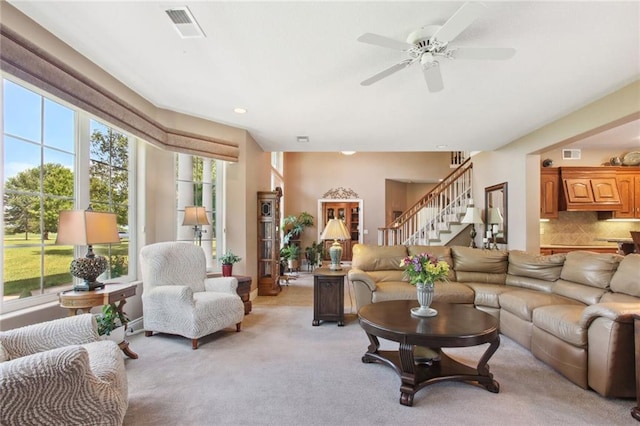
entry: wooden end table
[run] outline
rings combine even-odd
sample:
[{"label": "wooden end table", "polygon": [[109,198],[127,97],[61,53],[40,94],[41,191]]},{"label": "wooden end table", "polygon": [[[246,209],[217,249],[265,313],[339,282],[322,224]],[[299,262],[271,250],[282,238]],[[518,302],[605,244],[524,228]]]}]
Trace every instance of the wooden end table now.
[{"label": "wooden end table", "polygon": [[344,280],[348,270],[343,269],[338,271],[331,270],[328,268],[318,268],[313,272],[314,278],[314,318],[312,324],[314,326],[318,326],[321,320],[328,321],[337,321],[338,326],[344,326]]},{"label": "wooden end table", "polygon": [[[111,284],[107,284],[102,288],[90,291],[78,291],[70,290],[59,293],[59,303],[61,307],[69,309],[69,316],[73,316],[81,312],[88,313],[92,307],[107,305],[109,304],[114,306],[118,313],[123,314],[123,308],[127,298],[135,295],[136,291],[136,285],[129,283],[115,283]],[[130,358],[137,359],[138,355],[130,349],[128,341],[126,339],[119,344],[120,349]],[[126,330],[127,323],[125,321],[124,325]]]},{"label": "wooden end table", "polygon": [[640,315],[634,315],[635,341],[635,356],[636,372],[635,370],[636,378],[636,396],[637,406],[631,409],[631,416],[640,422]]},{"label": "wooden end table", "polygon": [[[418,306],[418,302],[413,300],[396,300],[375,303],[363,306],[358,313],[360,324],[370,341],[368,349],[361,361],[365,363],[380,363],[394,369],[401,379],[400,396],[400,403],[411,407],[416,392],[429,385],[446,381],[457,381],[477,383],[492,393],[499,393],[499,383],[494,379],[487,362],[499,347],[500,340],[497,319],[488,314],[472,307],[450,304],[433,303],[438,312],[436,316],[427,318],[412,316],[410,309]],[[442,352],[441,348],[477,346],[486,343],[490,344],[475,367],[464,364]],[[378,338],[399,342],[399,351],[380,351]],[[429,354],[416,356],[416,352]]]}]

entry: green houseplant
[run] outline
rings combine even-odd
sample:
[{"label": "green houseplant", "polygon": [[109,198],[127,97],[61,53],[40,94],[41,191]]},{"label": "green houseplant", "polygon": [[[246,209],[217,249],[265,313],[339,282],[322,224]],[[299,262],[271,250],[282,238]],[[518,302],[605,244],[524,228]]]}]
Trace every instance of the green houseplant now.
[{"label": "green houseplant", "polygon": [[305,248],[305,256],[309,265],[313,268],[316,266],[321,264],[323,253],[323,247],[322,243],[319,243],[315,241],[311,245]]},{"label": "green houseplant", "polygon": [[281,257],[287,260],[287,265],[290,270],[297,269],[298,267],[298,261],[300,254],[300,247],[294,244],[289,244],[291,245],[286,246],[281,249]]},{"label": "green houseplant", "polygon": [[302,233],[306,227],[314,226],[314,218],[309,212],[303,212],[296,216],[292,215],[288,216],[283,219],[283,226],[282,226],[285,231],[283,238],[283,244],[288,245],[291,240],[297,239]]},{"label": "green houseplant", "polygon": [[232,276],[232,272],[233,264],[241,261],[241,258],[233,253],[231,250],[227,250],[219,259],[222,265],[222,276],[227,277]]},{"label": "green houseplant", "polygon": [[124,340],[124,326],[128,321],[128,319],[124,313],[118,311],[113,303],[103,306],[100,314],[96,315],[96,319],[98,326],[98,335],[110,336],[113,331],[123,326],[122,335],[112,340],[119,340],[118,343]]}]

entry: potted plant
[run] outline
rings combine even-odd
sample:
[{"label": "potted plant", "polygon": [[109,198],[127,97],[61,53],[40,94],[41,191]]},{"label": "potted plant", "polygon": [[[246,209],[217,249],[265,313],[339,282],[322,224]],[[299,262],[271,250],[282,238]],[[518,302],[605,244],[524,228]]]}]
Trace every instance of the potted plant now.
[{"label": "potted plant", "polygon": [[288,216],[283,219],[283,228],[285,231],[283,238],[283,243],[287,246],[291,240],[297,239],[302,233],[306,227],[314,226],[313,216],[307,212],[301,212],[298,216],[292,215]]},{"label": "potted plant", "polygon": [[220,261],[222,264],[222,277],[228,277],[232,276],[232,272],[233,264],[241,261],[241,258],[229,250],[224,254],[220,257]]},{"label": "potted plant", "polygon": [[300,254],[300,247],[294,244],[286,246],[281,250],[281,256],[287,260],[287,265],[290,271],[298,268],[298,261]]},{"label": "potted plant", "polygon": [[124,313],[118,311],[114,304],[108,304],[103,306],[100,314],[96,315],[96,319],[98,326],[98,334],[117,343],[123,342],[125,333],[125,325],[128,321],[128,319]]},{"label": "potted plant", "polygon": [[312,269],[317,265],[321,264],[323,252],[323,248],[322,244],[314,241],[311,245],[305,248],[305,256],[307,261],[309,265]]}]

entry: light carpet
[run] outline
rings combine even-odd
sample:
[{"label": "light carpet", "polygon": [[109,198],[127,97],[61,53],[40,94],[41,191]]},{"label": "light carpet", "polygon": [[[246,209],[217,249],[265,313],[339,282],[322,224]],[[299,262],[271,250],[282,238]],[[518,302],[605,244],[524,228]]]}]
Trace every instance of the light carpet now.
[{"label": "light carpet", "polygon": [[[132,349],[140,355],[138,360],[127,359],[126,364],[129,383],[129,405],[124,425],[393,425],[398,424],[551,425],[639,425],[629,414],[635,400],[602,398],[594,392],[581,389],[532,356],[527,350],[502,335],[500,347],[489,362],[494,377],[500,384],[500,394],[490,393],[481,387],[458,382],[445,382],[426,387],[417,393],[412,408],[399,404],[400,380],[394,371],[385,365],[361,363],[361,359],[369,343],[357,320],[349,286],[345,286],[346,325],[340,328],[332,321],[313,327],[313,280],[310,274],[302,273],[276,297],[257,297],[250,314],[245,317],[240,334],[231,328],[202,339],[199,349],[194,351],[189,340],[178,336],[156,335],[148,338],[139,333],[129,337]],[[447,350],[451,354],[475,364],[485,350],[484,346]],[[381,341],[381,349],[397,349],[397,343]]]}]

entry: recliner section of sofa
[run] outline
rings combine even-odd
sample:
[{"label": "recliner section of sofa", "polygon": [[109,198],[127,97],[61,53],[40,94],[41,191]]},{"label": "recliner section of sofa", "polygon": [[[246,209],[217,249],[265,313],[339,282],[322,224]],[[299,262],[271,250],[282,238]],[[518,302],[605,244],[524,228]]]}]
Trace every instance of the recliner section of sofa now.
[{"label": "recliner section of sofa", "polygon": [[533,355],[551,366],[574,383],[584,388],[591,388],[603,396],[618,397],[635,397],[635,364],[633,314],[640,311],[640,253],[623,256],[582,251],[546,256],[513,250],[509,251],[474,249],[466,247],[416,246],[383,246],[355,245],[353,249],[353,258],[349,278],[355,290],[357,308],[384,300],[416,299],[415,288],[404,279],[400,262],[406,255],[427,252],[449,263],[451,270],[448,283],[436,283],[434,301],[466,304],[489,313],[499,319],[500,332],[531,351]]}]

